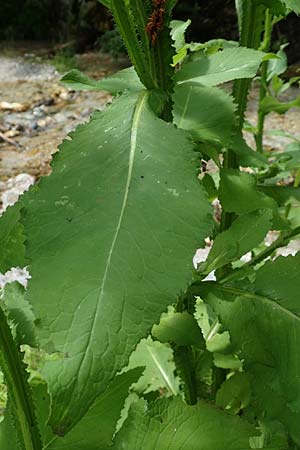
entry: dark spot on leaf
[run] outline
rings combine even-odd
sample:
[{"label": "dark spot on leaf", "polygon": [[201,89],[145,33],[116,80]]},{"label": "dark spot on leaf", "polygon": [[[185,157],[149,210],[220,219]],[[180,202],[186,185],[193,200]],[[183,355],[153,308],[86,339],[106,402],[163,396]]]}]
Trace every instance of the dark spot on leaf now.
[{"label": "dark spot on leaf", "polygon": [[142,174],[140,178],[143,179],[144,179],[144,176]]}]

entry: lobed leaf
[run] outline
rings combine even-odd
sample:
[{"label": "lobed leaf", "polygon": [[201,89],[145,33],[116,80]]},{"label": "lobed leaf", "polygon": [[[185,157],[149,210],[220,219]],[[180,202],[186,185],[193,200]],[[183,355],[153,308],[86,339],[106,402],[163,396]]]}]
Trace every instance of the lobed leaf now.
[{"label": "lobed leaf", "polygon": [[155,391],[165,390],[167,395],[177,395],[179,392],[179,381],[175,374],[176,369],[173,358],[173,352],[170,346],[154,340],[152,340],[150,336],[146,339],[142,339],[130,357],[128,366],[125,370],[143,366],[145,367],[145,371],[139,380],[133,386],[134,390],[140,393],[147,393]]},{"label": "lobed leaf", "polygon": [[5,286],[3,298],[4,308],[8,318],[16,329],[16,334],[15,338],[19,345],[26,344],[33,346],[36,346],[35,326],[34,322],[35,318],[30,304],[24,299],[25,293],[24,288],[16,282],[14,283],[10,283]]}]

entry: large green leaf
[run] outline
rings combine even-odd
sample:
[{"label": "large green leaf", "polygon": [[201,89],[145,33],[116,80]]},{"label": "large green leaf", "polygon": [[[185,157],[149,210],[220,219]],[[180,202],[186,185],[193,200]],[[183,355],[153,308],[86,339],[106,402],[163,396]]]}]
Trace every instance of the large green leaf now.
[{"label": "large green leaf", "polygon": [[71,89],[76,90],[102,90],[107,91],[114,95],[118,94],[120,92],[125,91],[129,91],[138,92],[144,88],[137,75],[133,67],[131,67],[122,70],[111,76],[100,80],[96,80],[92,79],[75,68],[61,78],[61,82]]},{"label": "large green leaf", "polygon": [[250,448],[249,438],[257,434],[255,428],[246,422],[234,416],[225,413],[202,401],[195,406],[186,406],[180,398],[174,398],[170,400],[159,400],[153,404],[148,405],[142,400],[132,406],[127,420],[117,436],[113,450],[186,450],[246,450]]},{"label": "large green leaf", "polygon": [[240,47],[235,48],[226,48],[222,51],[208,56],[204,55],[198,59],[183,65],[183,67],[176,74],[176,81],[180,84],[188,82],[209,86],[214,86],[232,80],[246,78],[251,78],[255,76],[260,65],[265,55],[265,53],[256,50]]},{"label": "large green leaf", "polygon": [[220,318],[223,325],[230,333],[231,341],[239,355],[244,361],[244,368],[252,377],[252,389],[255,396],[255,407],[257,416],[272,420],[280,420],[285,426],[294,441],[299,445],[300,395],[300,369],[299,346],[300,339],[299,292],[300,254],[293,257],[279,258],[273,262],[269,262],[258,271],[255,282],[248,291],[244,289],[243,285],[235,287],[210,285],[205,297]]},{"label": "large green leaf", "polygon": [[131,384],[135,382],[141,373],[142,369],[135,369],[116,377],[105,393],[98,398],[87,413],[81,420],[66,436],[61,438],[57,436],[48,443],[47,450],[107,450],[111,445],[113,436],[115,432],[118,419],[120,418],[121,412]]},{"label": "large green leaf", "polygon": [[20,215],[20,205],[16,205],[7,209],[0,218],[0,272],[4,273],[12,267],[25,265],[24,257],[25,249],[24,245],[23,226],[19,223]]},{"label": "large green leaf", "polygon": [[232,97],[228,94],[220,89],[213,87],[196,86],[185,83],[176,87],[173,98],[174,102],[173,112],[174,122],[178,127],[190,131],[195,139],[220,144],[224,146],[228,146],[231,140],[235,123],[235,106]]},{"label": "large green leaf", "polygon": [[130,353],[141,338],[146,335],[161,314],[188,285],[192,276],[192,258],[195,250],[209,233],[212,223],[211,208],[197,177],[197,163],[192,144],[183,132],[157,118],[148,107],[148,95],[145,91],[138,95],[120,97],[103,113],[96,113],[90,122],[78,128],[62,146],[56,158],[51,176],[44,179],[23,198],[24,220],[32,278],[26,296],[32,305],[39,325],[38,334],[42,346],[62,353],[66,359],[48,362],[45,371],[53,398],[51,424],[63,434],[81,418],[93,401],[107,386],[117,371],[127,364]]}]

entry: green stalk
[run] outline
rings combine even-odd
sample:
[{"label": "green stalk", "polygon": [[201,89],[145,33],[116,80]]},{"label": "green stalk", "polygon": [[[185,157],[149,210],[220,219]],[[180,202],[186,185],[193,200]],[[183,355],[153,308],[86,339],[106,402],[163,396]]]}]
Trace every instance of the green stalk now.
[{"label": "green stalk", "polygon": [[[257,5],[253,0],[236,0],[236,6],[238,14],[240,35],[240,39],[239,42],[241,46],[256,49],[259,47],[265,8],[263,5]],[[238,130],[242,131],[244,122],[245,113],[247,106],[248,95],[252,80],[248,79],[241,79],[234,82],[233,91],[233,95],[236,105],[237,103]],[[228,149],[225,153],[223,167],[229,169],[238,169],[239,166],[237,156],[232,150]],[[229,228],[234,220],[235,216],[234,214],[225,212],[223,210],[221,218],[220,232],[222,232]]]},{"label": "green stalk", "polygon": [[188,405],[195,405],[197,402],[197,386],[195,368],[195,363],[192,348],[187,346],[173,346],[175,365],[176,363],[176,368],[183,382],[183,385],[185,400]]},{"label": "green stalk", "polygon": [[22,354],[18,348],[13,338],[11,330],[8,324],[6,316],[0,305],[0,364],[8,390],[10,406],[15,426],[21,446],[25,450],[42,450],[42,443],[35,415],[34,405],[32,400],[30,387],[28,383],[28,378],[29,374],[26,372],[22,358]]},{"label": "green stalk", "polygon": [[115,21],[122,36],[130,58],[140,79],[147,89],[151,89],[155,88],[155,81],[152,77],[148,67],[146,58],[142,50],[136,31],[135,23],[130,12],[129,7],[124,0],[111,0],[111,9]]},{"label": "green stalk", "polygon": [[172,122],[172,103],[171,96],[173,88],[173,76],[174,70],[171,66],[173,49],[171,45],[171,40],[170,33],[168,28],[172,9],[175,3],[169,4],[164,14],[163,21],[164,19],[163,29],[160,30],[156,42],[152,43],[146,29],[149,18],[152,11],[152,2],[146,2],[142,0],[112,0],[111,4],[111,8],[114,18],[122,36],[130,58],[142,82],[148,90],[156,89],[166,94],[166,98],[161,116],[165,121]]},{"label": "green stalk", "polygon": [[[261,110],[261,105],[267,93],[267,82],[268,64],[268,60],[262,63],[259,101],[258,121],[257,126],[257,132],[255,136],[256,146],[258,152],[263,154],[263,143],[264,125],[266,114]],[[269,51],[271,44],[271,40],[273,28],[273,16],[269,9],[267,9],[265,15],[265,22],[264,39],[260,48],[263,51]]]},{"label": "green stalk", "polygon": [[154,81],[154,83],[158,88],[157,81],[155,59],[153,50],[154,50],[152,45],[148,34],[146,30],[146,26],[148,19],[148,17],[145,5],[146,2],[142,0],[130,0],[130,4],[135,14],[135,22],[137,26],[145,56],[147,62],[147,66],[151,77]]}]

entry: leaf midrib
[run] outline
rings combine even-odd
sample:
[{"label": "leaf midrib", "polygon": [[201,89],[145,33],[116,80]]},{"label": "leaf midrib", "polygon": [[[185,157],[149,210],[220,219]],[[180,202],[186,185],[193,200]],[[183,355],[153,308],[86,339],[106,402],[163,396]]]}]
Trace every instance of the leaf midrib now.
[{"label": "leaf midrib", "polygon": [[[99,295],[97,301],[96,315],[95,314],[89,339],[87,344],[87,348],[88,347],[95,329],[95,326],[100,308],[99,307],[101,303],[103,292],[109,269],[113,253],[118,237],[123,219],[127,203],[134,161],[137,143],[137,136],[140,119],[145,102],[148,96],[148,92],[144,91],[139,95],[135,109],[133,117],[131,131],[130,148],[129,157],[128,172],[125,189],[123,200],[118,222],[116,228],[112,241],[112,243],[109,251]],[[79,370],[84,361],[86,353],[84,353],[84,357],[80,365]]]},{"label": "leaf midrib", "polygon": [[[149,95],[147,91],[142,91],[139,95],[135,108],[132,120],[130,144],[130,148],[128,164],[128,172],[122,205],[117,225],[108,254],[102,281],[97,300],[94,317],[86,346],[81,360],[78,367],[78,378],[80,377],[80,373],[85,362],[88,353],[86,351],[90,345],[92,338],[94,334],[102,300],[105,285],[114,249],[118,238],[126,207],[129,193],[129,189],[132,176],[133,167],[137,144],[137,135],[141,116],[145,103]],[[67,416],[67,410],[65,414]]]}]

